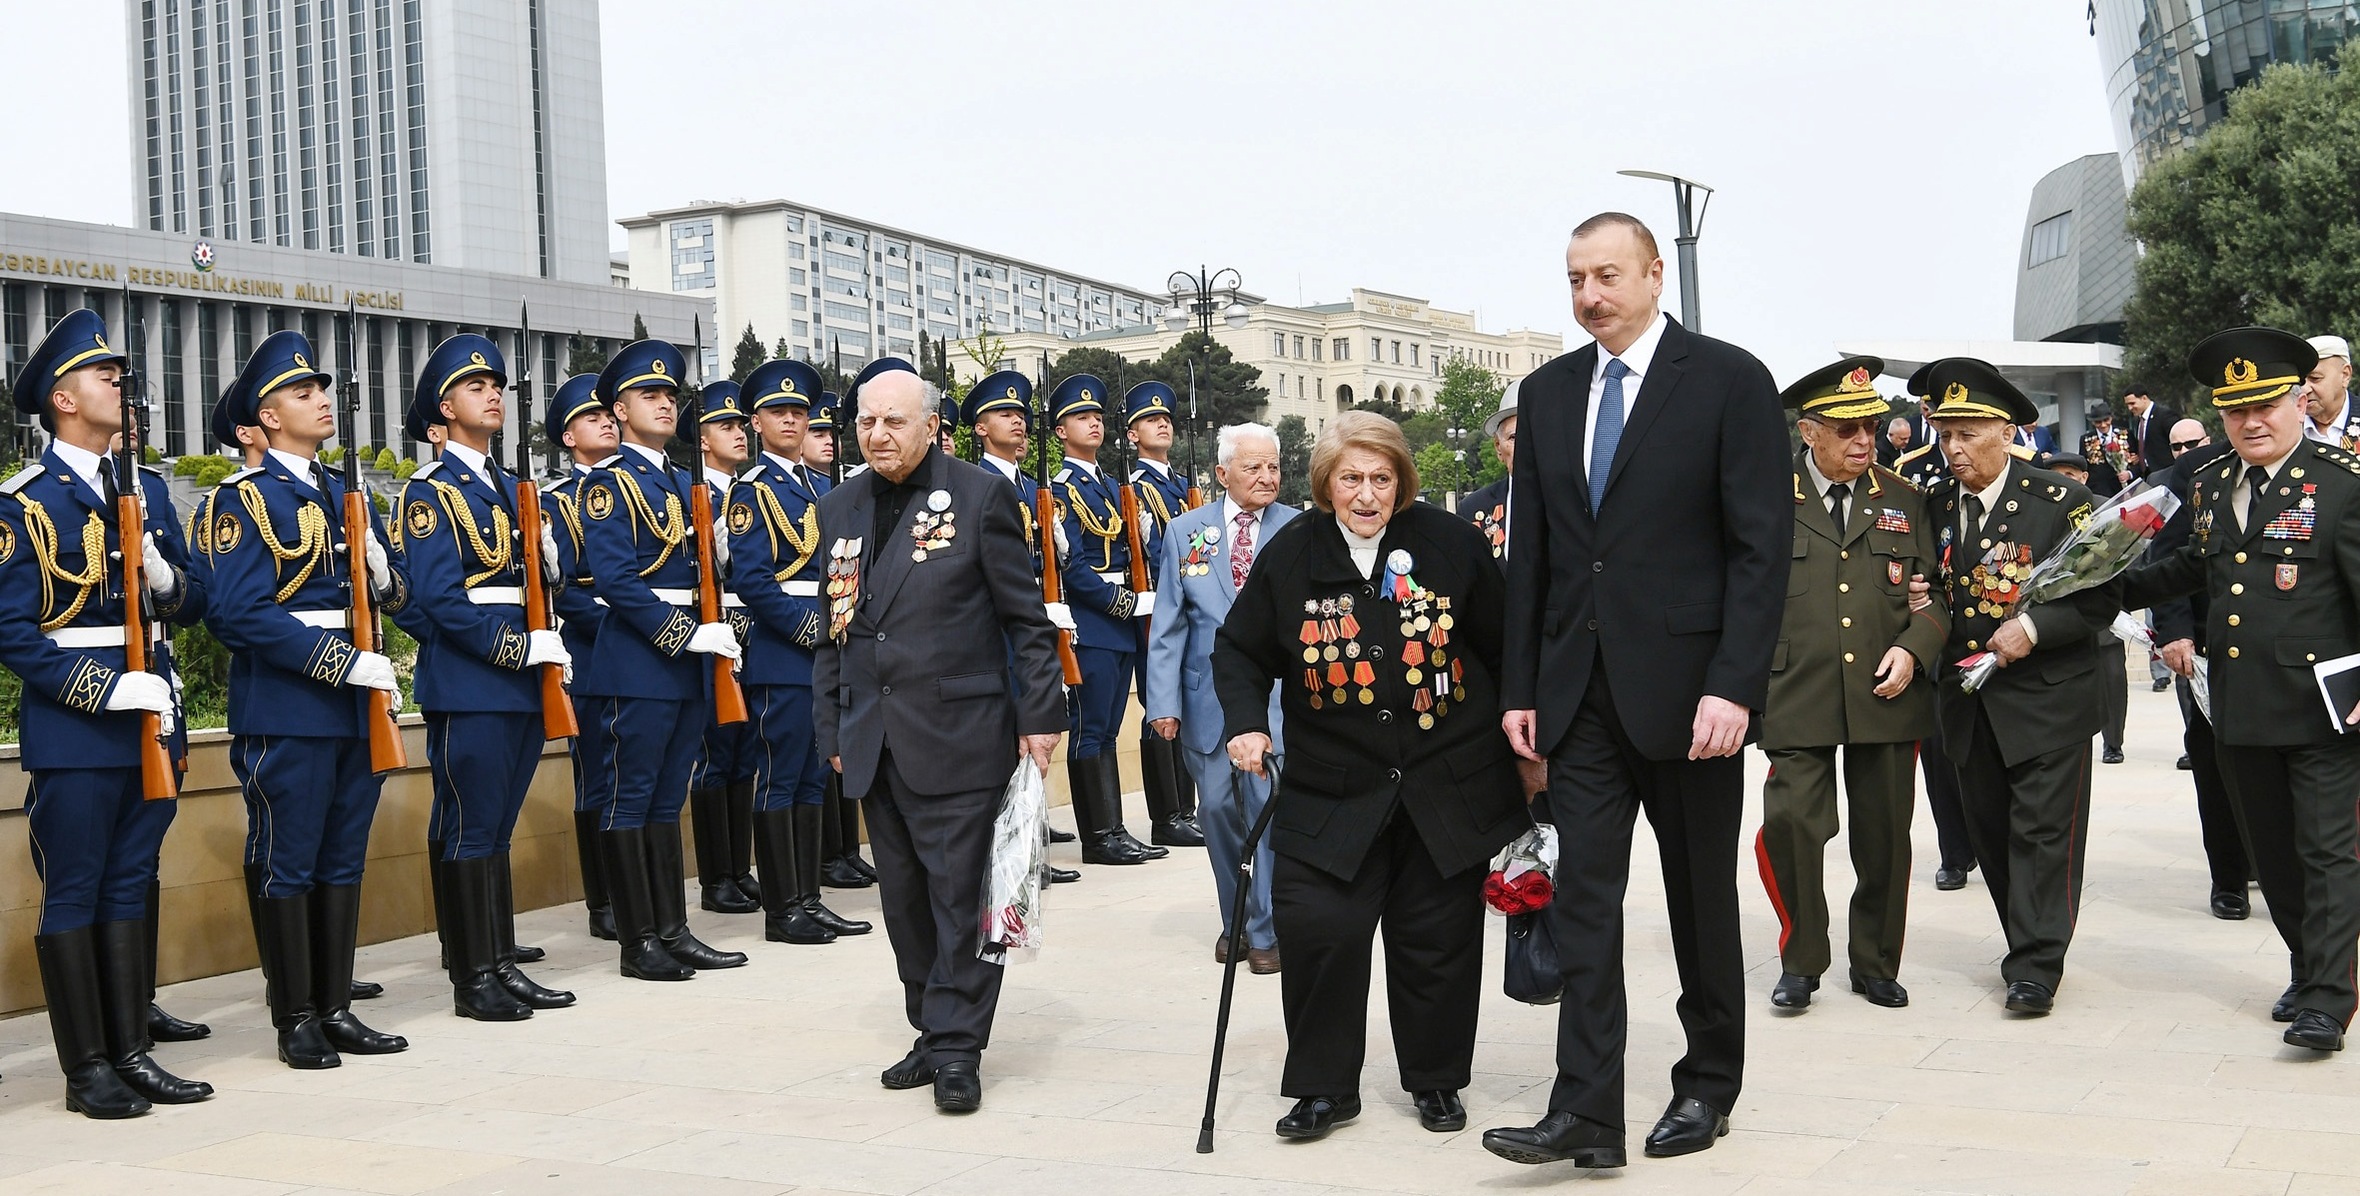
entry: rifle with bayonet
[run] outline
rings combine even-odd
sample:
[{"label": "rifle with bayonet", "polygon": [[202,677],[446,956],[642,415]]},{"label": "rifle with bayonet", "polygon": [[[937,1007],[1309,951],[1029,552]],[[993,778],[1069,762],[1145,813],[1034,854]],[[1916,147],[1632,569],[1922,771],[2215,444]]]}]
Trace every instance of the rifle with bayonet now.
[{"label": "rifle with bayonet", "polygon": [[[694,370],[697,382],[691,393],[683,395],[683,409],[688,429],[686,437],[695,466],[690,470],[690,502],[696,557],[700,624],[714,624],[722,621],[710,488],[703,476],[701,401],[703,367],[701,317],[696,318]],[[716,654],[711,663],[716,723],[723,725],[744,723],[750,716],[736,676],[734,662]]]},{"label": "rifle with bayonet", "polygon": [[[1048,358],[1045,351],[1041,359],[1040,378],[1035,388],[1041,408],[1032,421],[1038,447],[1039,472],[1036,478],[1035,516],[1039,531],[1038,541],[1042,556],[1041,584],[1045,603],[1063,603],[1058,555],[1056,503],[1050,485],[1051,469],[1049,420],[1051,399],[1048,378]],[[1070,687],[1080,685],[1082,678],[1071,632],[1061,628],[1056,631],[1056,642],[1064,683]]]},{"label": "rifle with bayonet", "polygon": [[[535,410],[532,373],[533,358],[528,308],[520,299],[520,320],[517,338],[517,392],[519,405],[516,441],[516,478],[523,575],[524,619],[528,631],[545,631],[554,628],[554,614],[545,578],[541,536],[543,520],[538,488],[533,475],[530,430]],[[564,666],[545,662],[541,667],[540,692],[545,739],[571,738],[580,732],[565,685]]]},{"label": "rifle with bayonet", "polygon": [[[349,298],[340,356],[339,431],[344,442],[342,465],[344,489],[343,514],[350,600],[351,638],[357,652],[383,653],[383,641],[371,589],[367,558],[368,539],[375,534],[372,508],[359,471],[358,432],[358,402],[354,363],[357,350],[357,302]],[[406,747],[395,719],[392,692],[368,688],[366,721],[371,771],[377,775],[407,767]]]},{"label": "rifle with bayonet", "polygon": [[[141,455],[140,422],[144,408],[143,379],[136,366],[143,347],[132,328],[132,296],[126,284],[122,293],[126,340],[132,355],[120,377],[122,416],[121,438],[113,464],[117,494],[114,511],[122,587],[125,671],[152,672],[150,620],[144,607],[144,514],[138,464]],[[139,720],[142,795],[146,801],[178,797],[179,771],[171,756],[160,713],[142,710]]]}]

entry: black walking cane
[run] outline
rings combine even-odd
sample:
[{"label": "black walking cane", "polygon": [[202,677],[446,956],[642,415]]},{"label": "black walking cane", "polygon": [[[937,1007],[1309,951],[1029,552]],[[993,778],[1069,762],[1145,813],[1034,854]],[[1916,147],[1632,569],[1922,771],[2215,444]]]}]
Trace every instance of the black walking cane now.
[{"label": "black walking cane", "polygon": [[[1230,931],[1212,1054],[1205,1109],[1195,1152],[1212,1154],[1217,1096],[1233,998],[1235,971],[1244,953],[1245,907],[1253,879],[1253,864],[1256,848],[1271,820],[1279,800],[1281,780],[1277,757],[1265,752],[1262,763],[1272,788],[1263,810],[1250,829],[1239,855],[1237,884],[1230,913]],[[1238,780],[1244,770],[1232,771],[1232,800],[1236,803]]]}]

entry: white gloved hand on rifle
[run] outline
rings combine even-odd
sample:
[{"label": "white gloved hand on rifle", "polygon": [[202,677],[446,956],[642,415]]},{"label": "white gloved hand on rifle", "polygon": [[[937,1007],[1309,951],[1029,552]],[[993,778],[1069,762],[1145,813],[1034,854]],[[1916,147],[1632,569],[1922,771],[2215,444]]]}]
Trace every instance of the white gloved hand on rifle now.
[{"label": "white gloved hand on rifle", "polygon": [[572,659],[558,632],[553,630],[531,630],[526,633],[528,641],[526,662],[527,667],[545,664],[557,664],[570,667]]},{"label": "white gloved hand on rifle", "polygon": [[540,548],[541,564],[544,583],[551,586],[557,585],[561,578],[557,547],[553,532],[553,525],[544,514],[540,535]]},{"label": "white gloved hand on rifle", "polygon": [[1077,628],[1069,605],[1062,602],[1045,604],[1048,618],[1060,630],[1070,632]]},{"label": "white gloved hand on rifle", "polygon": [[175,727],[173,686],[165,677],[149,672],[126,672],[118,675],[115,685],[104,704],[104,709],[111,711],[144,711],[158,714],[161,722],[161,732],[169,736]]},{"label": "white gloved hand on rifle", "polygon": [[158,552],[153,532],[147,532],[142,536],[142,570],[148,592],[159,601],[170,599],[179,587],[178,572]]},{"label": "white gloved hand on rifle", "polygon": [[1143,618],[1151,616],[1154,612],[1155,598],[1155,591],[1134,591],[1134,603],[1132,609],[1132,615],[1136,618]]},{"label": "white gloved hand on rifle", "polygon": [[391,579],[388,553],[381,537],[372,526],[364,545],[366,563],[372,593],[382,599],[391,592]]},{"label": "white gloved hand on rifle", "polygon": [[381,690],[394,694],[398,703],[399,687],[395,667],[389,658],[377,652],[358,652],[347,670],[346,683],[353,686]]},{"label": "white gloved hand on rifle", "polygon": [[697,626],[690,636],[686,646],[687,651],[721,656],[734,661],[740,657],[740,649],[733,630],[727,623],[710,623]]},{"label": "white gloved hand on rifle", "polygon": [[728,535],[723,518],[716,518],[713,529],[714,559],[713,563],[717,578],[725,575],[730,561]]}]

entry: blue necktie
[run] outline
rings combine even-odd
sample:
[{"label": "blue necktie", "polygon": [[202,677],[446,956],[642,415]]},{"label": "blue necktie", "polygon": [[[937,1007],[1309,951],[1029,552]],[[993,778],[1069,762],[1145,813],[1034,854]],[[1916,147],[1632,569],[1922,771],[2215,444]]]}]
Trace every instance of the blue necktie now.
[{"label": "blue necktie", "polygon": [[1604,383],[1592,441],[1588,475],[1590,482],[1590,503],[1593,515],[1597,515],[1610,479],[1612,465],[1623,428],[1625,404],[1623,380],[1630,372],[1629,367],[1617,358],[1610,358],[1604,369]]}]

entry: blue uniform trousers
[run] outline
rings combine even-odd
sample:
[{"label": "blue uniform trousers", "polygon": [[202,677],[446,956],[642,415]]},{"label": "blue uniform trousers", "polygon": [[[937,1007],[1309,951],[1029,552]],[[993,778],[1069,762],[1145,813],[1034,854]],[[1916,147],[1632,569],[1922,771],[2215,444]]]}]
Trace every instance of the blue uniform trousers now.
[{"label": "blue uniform trousers", "polygon": [[430,832],[430,838],[441,843],[444,861],[486,858],[509,850],[511,836],[539,759],[543,740],[540,714],[518,712],[426,713],[428,757],[439,807],[446,794],[450,804],[439,835]]},{"label": "blue uniform trousers", "polygon": [[[1182,743],[1178,744],[1183,761],[1196,785],[1199,804],[1198,820],[1206,840],[1207,856],[1215,878],[1224,938],[1231,932],[1239,857],[1245,839],[1270,798],[1270,781],[1235,769],[1221,749],[1202,754]],[[1267,830],[1254,856],[1251,888],[1245,910],[1247,947],[1262,949],[1276,947],[1270,889],[1274,855]]]},{"label": "blue uniform trousers", "polygon": [[652,823],[677,823],[685,801],[705,722],[710,717],[706,702],[634,697],[603,697],[590,700],[590,716],[583,728],[585,735],[599,734],[607,741],[597,749],[610,759],[605,776],[593,782],[603,786],[596,808],[602,811],[601,830],[636,829]]},{"label": "blue uniform trousers", "polygon": [[1068,752],[1072,759],[1088,759],[1116,750],[1119,722],[1130,693],[1134,653],[1078,646],[1075,650],[1083,680],[1072,698],[1072,743]]},{"label": "blue uniform trousers", "polygon": [[761,811],[786,809],[794,805],[820,805],[824,802],[827,765],[817,754],[813,720],[812,689],[807,685],[749,686],[748,694],[751,717],[749,723],[756,747],[751,754],[755,763],[754,809]]},{"label": "blue uniform trousers", "polygon": [[726,725],[708,725],[703,732],[701,748],[693,773],[691,789],[723,788],[733,781],[751,779],[757,775],[756,757],[761,747],[750,720],[746,723]]},{"label": "blue uniform trousers", "polygon": [[156,876],[159,849],[175,812],[175,801],[143,801],[140,771],[136,767],[36,771],[31,774],[25,809],[32,862],[43,887],[39,934],[53,935],[101,922],[143,919],[146,915],[147,887]]},{"label": "blue uniform trousers", "polygon": [[611,715],[612,707],[604,699],[577,697],[572,700],[579,732],[571,741],[570,750],[574,771],[575,809],[581,812],[602,812],[612,800],[613,729],[595,725],[593,721],[603,713]]},{"label": "blue uniform trousers", "polygon": [[380,792],[380,780],[371,772],[367,740],[355,737],[234,736],[231,755],[248,810],[247,860],[264,867],[262,898],[302,896],[317,885],[346,886],[361,884],[370,832]]}]

